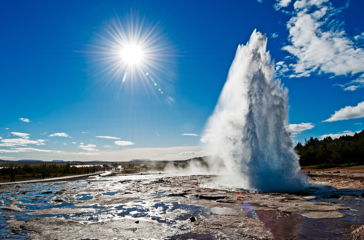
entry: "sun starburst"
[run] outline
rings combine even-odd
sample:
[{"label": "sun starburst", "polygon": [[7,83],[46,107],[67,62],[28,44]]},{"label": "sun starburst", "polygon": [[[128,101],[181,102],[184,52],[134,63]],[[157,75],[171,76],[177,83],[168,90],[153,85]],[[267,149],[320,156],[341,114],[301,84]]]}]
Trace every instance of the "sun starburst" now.
[{"label": "sun starburst", "polygon": [[124,82],[127,80],[133,80],[137,78],[145,77],[145,73],[157,70],[161,70],[161,65],[162,57],[166,48],[163,43],[163,39],[157,30],[157,25],[153,24],[147,24],[145,20],[139,20],[131,15],[130,19],[122,22],[118,19],[112,21],[105,29],[104,33],[99,35],[100,43],[96,47],[102,67],[102,71],[107,73],[113,79],[119,79]]}]

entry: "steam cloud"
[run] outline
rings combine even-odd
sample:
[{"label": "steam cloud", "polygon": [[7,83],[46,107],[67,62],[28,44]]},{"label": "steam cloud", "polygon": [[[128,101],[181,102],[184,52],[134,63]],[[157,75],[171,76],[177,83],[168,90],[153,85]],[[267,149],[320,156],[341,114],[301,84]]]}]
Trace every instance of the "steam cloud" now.
[{"label": "steam cloud", "polygon": [[209,136],[207,151],[212,155],[210,164],[222,175],[227,177],[220,180],[227,186],[263,191],[293,191],[308,188],[308,177],[300,172],[299,159],[293,148],[293,144],[287,123],[288,91],[282,88],[280,80],[274,80],[274,67],[269,54],[266,50],[267,38],[259,32],[253,31],[248,44],[238,46],[235,58],[230,68],[227,80],[221,94],[217,105],[205,128],[205,136]]}]

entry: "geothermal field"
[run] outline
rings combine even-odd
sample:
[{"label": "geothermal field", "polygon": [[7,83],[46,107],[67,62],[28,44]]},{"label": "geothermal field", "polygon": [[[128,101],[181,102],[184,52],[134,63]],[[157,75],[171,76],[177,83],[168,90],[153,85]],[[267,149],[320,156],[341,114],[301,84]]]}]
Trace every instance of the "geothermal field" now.
[{"label": "geothermal field", "polygon": [[7,239],[362,239],[364,231],[364,203],[363,173],[327,173],[321,172],[310,173],[312,179],[317,185],[304,191],[286,193],[260,192],[212,186],[218,178],[213,175],[188,175],[181,173],[154,172],[134,174],[120,174],[112,176],[90,176],[81,180],[31,183],[17,183],[10,185],[1,185],[0,210],[0,237]]},{"label": "geothermal field", "polygon": [[210,139],[206,151],[210,157],[200,161],[192,161],[182,168],[172,162],[161,171],[146,171],[153,162],[140,162],[133,174],[117,172],[89,175],[80,180],[38,182],[1,184],[0,237],[12,239],[349,239],[362,239],[364,235],[364,171],[356,169],[324,170],[313,172],[302,172],[298,156],[294,151],[291,133],[287,127],[288,91],[282,87],[280,81],[274,79],[274,66],[266,49],[267,38],[255,30],[247,44],[239,46],[217,105],[205,128],[205,138]]}]

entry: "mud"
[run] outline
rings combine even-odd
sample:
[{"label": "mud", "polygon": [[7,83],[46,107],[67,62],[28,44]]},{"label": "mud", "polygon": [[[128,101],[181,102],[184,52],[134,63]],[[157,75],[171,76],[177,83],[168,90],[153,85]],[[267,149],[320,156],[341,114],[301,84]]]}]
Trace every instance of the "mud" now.
[{"label": "mud", "polygon": [[[63,182],[37,183],[0,186],[0,237],[16,239],[343,239],[363,237],[364,213],[363,190],[360,180],[347,178],[349,188],[343,187],[342,182],[331,181],[333,187],[323,184],[303,192],[293,193],[254,193],[242,189],[214,188],[209,184],[214,181],[214,176],[177,176],[173,174],[152,174],[145,175],[123,175],[108,177],[92,177],[82,180]],[[312,179],[316,181],[328,182],[335,177],[320,174]],[[243,198],[238,199],[238,194],[242,194]]]}]

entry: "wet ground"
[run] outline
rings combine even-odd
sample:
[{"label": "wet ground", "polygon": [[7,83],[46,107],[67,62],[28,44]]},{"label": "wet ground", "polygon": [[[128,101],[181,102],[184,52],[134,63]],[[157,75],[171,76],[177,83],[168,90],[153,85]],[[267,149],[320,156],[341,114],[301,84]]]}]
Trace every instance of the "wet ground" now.
[{"label": "wet ground", "polygon": [[302,192],[288,194],[276,193],[255,193],[222,188],[216,189],[209,187],[215,176],[178,176],[171,174],[150,173],[142,175],[121,175],[109,177],[91,177],[83,180],[9,185],[0,187],[0,238],[19,239],[351,239],[363,237],[364,229],[364,190],[361,180],[348,177],[335,177],[331,175],[319,174],[313,176],[313,181],[330,182],[333,187],[325,185]]}]

